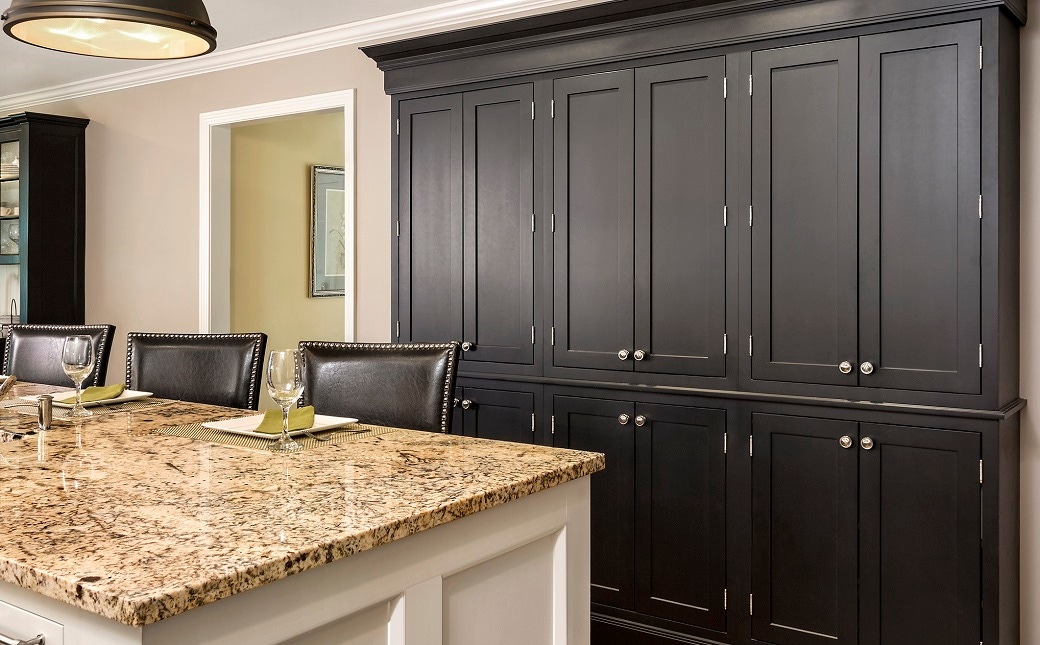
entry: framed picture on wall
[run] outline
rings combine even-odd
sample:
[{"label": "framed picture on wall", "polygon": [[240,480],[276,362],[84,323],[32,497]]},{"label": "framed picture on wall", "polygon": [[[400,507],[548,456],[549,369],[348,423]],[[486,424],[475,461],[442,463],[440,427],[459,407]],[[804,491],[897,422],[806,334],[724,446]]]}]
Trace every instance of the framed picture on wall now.
[{"label": "framed picture on wall", "polygon": [[311,169],[311,199],[310,296],[315,297],[344,296],[346,252],[344,168],[313,165]]}]

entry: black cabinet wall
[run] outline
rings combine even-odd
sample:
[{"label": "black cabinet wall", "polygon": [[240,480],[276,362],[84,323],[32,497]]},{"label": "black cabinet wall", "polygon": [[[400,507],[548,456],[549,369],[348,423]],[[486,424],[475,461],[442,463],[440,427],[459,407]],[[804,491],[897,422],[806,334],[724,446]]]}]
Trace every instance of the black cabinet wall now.
[{"label": "black cabinet wall", "polygon": [[976,10],[948,0],[848,3],[842,0],[691,2],[609,3],[562,14],[365,48],[384,70],[400,130],[396,144],[395,335],[402,341],[456,338],[471,343],[460,368],[459,433],[605,452],[608,469],[592,477],[592,631],[595,645],[689,643],[1017,644],[1018,640],[1018,290],[1018,33],[1025,5],[999,1]]}]

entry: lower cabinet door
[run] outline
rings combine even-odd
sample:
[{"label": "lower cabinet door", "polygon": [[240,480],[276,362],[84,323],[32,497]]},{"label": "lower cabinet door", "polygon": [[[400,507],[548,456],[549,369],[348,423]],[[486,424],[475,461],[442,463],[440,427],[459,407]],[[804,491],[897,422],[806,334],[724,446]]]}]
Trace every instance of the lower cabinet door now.
[{"label": "lower cabinet door", "polygon": [[535,439],[535,417],[536,397],[534,393],[467,386],[464,390],[466,408],[463,412],[464,435],[489,439],[527,443],[533,443]]},{"label": "lower cabinet door", "polygon": [[722,631],[726,630],[725,590],[726,586],[726,461],[725,447],[726,413],[721,410],[662,405],[636,404],[636,519],[636,609],[643,613],[696,626]]},{"label": "lower cabinet door", "polygon": [[591,475],[591,601],[623,609],[633,609],[634,587],[633,557],[634,553],[633,504],[634,500],[633,460],[634,442],[634,407],[633,403],[556,395],[552,401],[554,421],[553,446],[604,453],[606,457],[607,469]]},{"label": "lower cabinet door", "polygon": [[976,433],[863,423],[859,429],[865,443],[859,451],[861,473],[860,494],[860,645],[972,645],[981,642],[981,600],[980,435]]},{"label": "lower cabinet door", "polygon": [[857,643],[858,477],[859,444],[857,422],[756,413],[752,415],[752,599],[752,635],[755,640],[782,645],[852,645]]}]

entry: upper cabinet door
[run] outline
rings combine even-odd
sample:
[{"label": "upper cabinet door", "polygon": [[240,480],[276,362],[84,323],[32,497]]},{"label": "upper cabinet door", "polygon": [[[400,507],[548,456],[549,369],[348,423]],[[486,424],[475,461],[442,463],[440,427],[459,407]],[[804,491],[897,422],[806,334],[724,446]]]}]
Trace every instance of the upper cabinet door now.
[{"label": "upper cabinet door", "polygon": [[981,375],[979,356],[981,307],[980,224],[981,72],[979,68],[980,27],[977,21],[872,36],[861,38],[860,227],[860,361],[872,363],[873,372],[859,377],[862,386],[975,394],[980,393]]},{"label": "upper cabinet door", "polygon": [[554,207],[555,221],[554,250],[554,364],[558,366],[632,370],[633,319],[633,74],[631,70],[554,80]]},{"label": "upper cabinet door", "polygon": [[399,103],[400,126],[398,203],[400,226],[399,255],[399,289],[400,339],[404,342],[444,342],[462,337],[462,222],[459,216],[462,206],[462,97],[457,94],[445,96],[403,101]]},{"label": "upper cabinet door", "polygon": [[853,39],[753,52],[752,127],[752,321],[751,358],[753,379],[845,385],[856,385],[857,374],[853,369],[845,373],[838,367],[845,361],[856,364],[857,347],[857,41]]},{"label": "upper cabinet door", "polygon": [[725,377],[726,289],[726,261],[724,209],[726,204],[726,140],[725,57],[719,57],[637,69],[635,75],[636,206],[635,223],[635,348],[646,353],[635,363],[637,371]]},{"label": "upper cabinet door", "polygon": [[464,283],[464,339],[473,345],[461,355],[464,360],[527,364],[535,362],[531,328],[534,324],[534,235],[533,224],[534,122],[532,118],[533,85],[527,84],[465,93],[464,98]]}]

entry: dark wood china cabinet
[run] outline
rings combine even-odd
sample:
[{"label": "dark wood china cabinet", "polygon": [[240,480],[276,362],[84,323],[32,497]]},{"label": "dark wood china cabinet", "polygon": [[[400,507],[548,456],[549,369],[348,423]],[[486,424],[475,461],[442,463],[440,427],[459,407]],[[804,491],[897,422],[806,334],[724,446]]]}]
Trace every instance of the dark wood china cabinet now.
[{"label": "dark wood china cabinet", "polygon": [[0,322],[83,324],[84,320],[85,189],[85,119],[28,112],[0,118]]},{"label": "dark wood china cabinet", "polygon": [[592,632],[595,645],[693,643],[800,645],[1016,645],[1019,641],[1019,204],[1019,29],[1026,20],[1026,0],[797,0],[617,1],[363,49],[380,65],[393,101],[393,339],[403,341],[463,340],[455,433],[604,452],[609,467],[592,478]]}]

